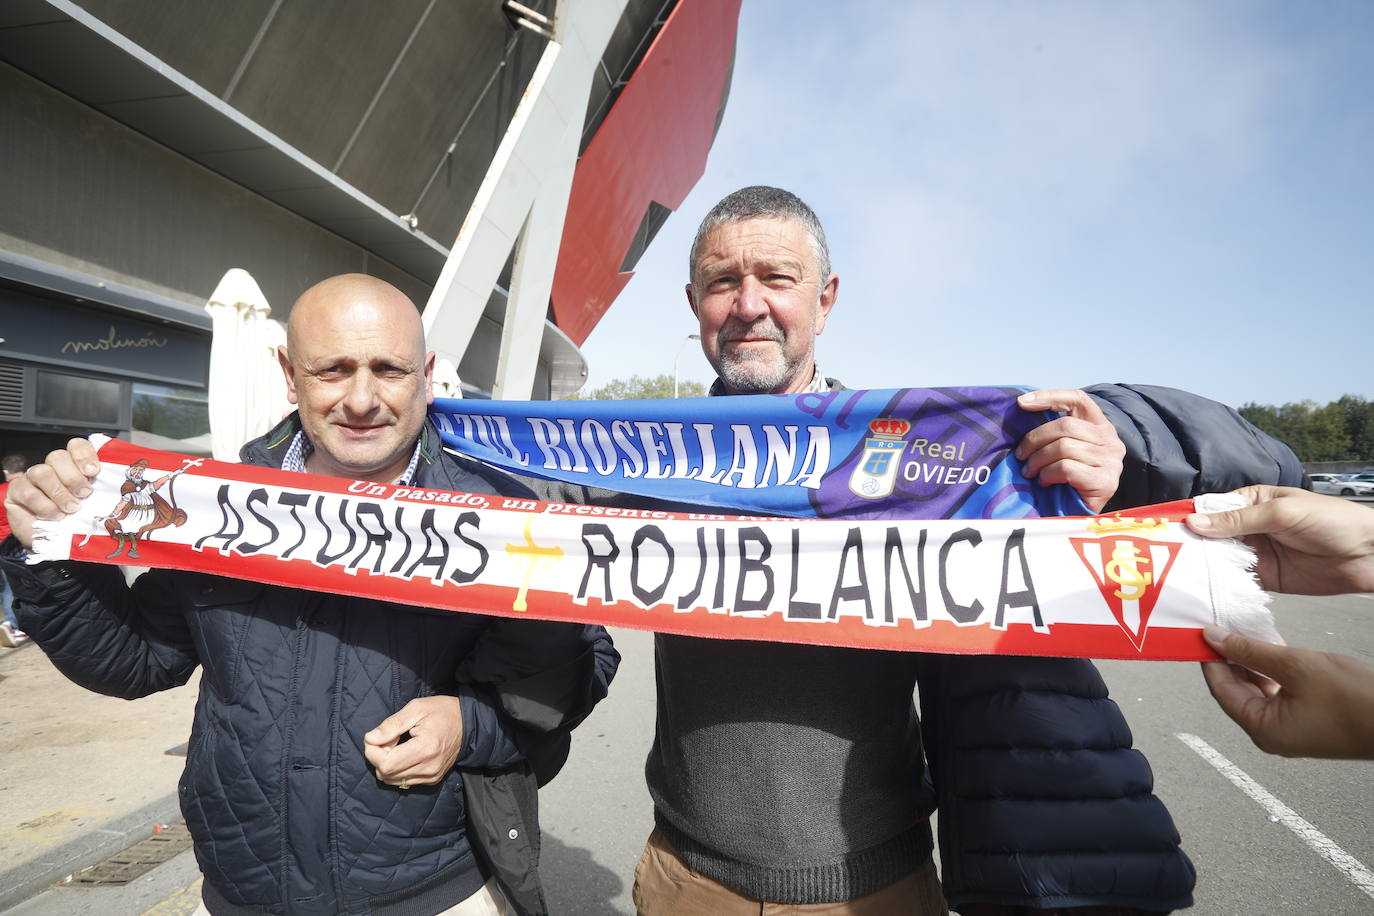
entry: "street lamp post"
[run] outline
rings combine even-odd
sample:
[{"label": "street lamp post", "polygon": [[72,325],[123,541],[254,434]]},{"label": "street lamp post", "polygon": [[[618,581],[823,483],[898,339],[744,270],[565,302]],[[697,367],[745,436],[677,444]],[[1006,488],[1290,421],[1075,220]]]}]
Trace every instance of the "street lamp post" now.
[{"label": "street lamp post", "polygon": [[673,396],[676,400],[679,396],[679,379],[678,375],[680,360],[683,350],[687,345],[693,341],[700,341],[700,333],[688,334],[680,347],[675,358],[673,379],[674,381],[674,391]]}]

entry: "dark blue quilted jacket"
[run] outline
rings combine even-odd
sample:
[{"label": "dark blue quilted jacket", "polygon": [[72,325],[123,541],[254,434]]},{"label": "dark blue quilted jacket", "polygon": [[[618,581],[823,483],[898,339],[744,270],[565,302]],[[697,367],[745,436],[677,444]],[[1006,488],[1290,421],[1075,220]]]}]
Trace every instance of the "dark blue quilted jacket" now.
[{"label": "dark blue quilted jacket", "polygon": [[[923,733],[929,770],[938,794],[942,880],[951,908],[980,903],[1012,907],[993,913],[1105,906],[1140,912],[1163,912],[1191,905],[1194,874],[1167,809],[1153,793],[1153,778],[1147,759],[1132,747],[1132,733],[1093,663],[1080,659],[925,656],[919,676]],[[1086,387],[1126,445],[1125,468],[1109,511],[1257,484],[1301,486],[1303,469],[1290,449],[1252,426],[1228,406],[1179,390],[1157,386],[1103,384]]]},{"label": "dark blue quilted jacket", "polygon": [[[474,892],[488,874],[496,873],[522,913],[545,911],[536,871],[539,842],[535,788],[556,772],[567,753],[570,730],[605,693],[619,658],[603,629],[441,612],[184,572],[150,571],[128,588],[119,569],[63,562],[22,570],[15,585],[25,626],[67,677],[93,690],[130,699],[186,683],[198,665],[204,667],[186,767],[180,785],[181,803],[205,880],[205,900],[213,913],[363,913],[432,914]],[[465,734],[457,766],[440,784],[401,791],[379,782],[363,756],[363,734],[417,696],[459,695]],[[417,483],[441,489],[530,495],[516,482],[440,451],[433,428],[427,428]],[[291,420],[243,450],[245,462],[276,465],[296,426]]]},{"label": "dark blue quilted jacket", "polygon": [[1106,510],[1115,510],[1214,492],[1226,492],[1250,484],[1303,487],[1303,467],[1289,447],[1256,428],[1229,406],[1176,389],[1159,386],[1115,383],[1085,387],[1114,426],[1127,449],[1125,464],[1117,492]]}]

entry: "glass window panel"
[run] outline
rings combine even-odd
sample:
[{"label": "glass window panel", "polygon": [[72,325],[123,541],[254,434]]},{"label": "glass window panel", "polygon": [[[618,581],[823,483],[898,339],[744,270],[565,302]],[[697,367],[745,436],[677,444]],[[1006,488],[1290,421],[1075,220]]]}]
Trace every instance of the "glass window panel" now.
[{"label": "glass window panel", "polygon": [[172,439],[183,440],[210,433],[207,396],[204,391],[134,382],[132,397],[132,429]]},{"label": "glass window panel", "polygon": [[39,417],[77,424],[89,424],[105,427],[116,427],[120,426],[121,383],[113,380],[78,376],[44,370],[38,370],[35,397],[35,412]]}]

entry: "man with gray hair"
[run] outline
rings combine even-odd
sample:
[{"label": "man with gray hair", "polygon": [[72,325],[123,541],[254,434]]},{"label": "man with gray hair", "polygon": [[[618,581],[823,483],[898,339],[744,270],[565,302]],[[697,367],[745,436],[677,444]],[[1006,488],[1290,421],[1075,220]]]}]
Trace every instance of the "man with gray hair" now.
[{"label": "man with gray hair", "polygon": [[[747,187],[726,197],[705,217],[694,239],[689,264],[688,300],[702,327],[701,342],[706,356],[720,376],[711,394],[797,393],[828,388],[815,370],[815,338],[821,333],[838,293],[839,277],[831,273],[828,247],[823,229],[810,207],[788,192],[766,187]],[[745,281],[745,267],[767,270]],[[769,255],[754,263],[757,254]]]},{"label": "man with gray hair", "polygon": [[[636,869],[634,899],[640,914],[944,914],[947,904],[964,914],[1164,912],[1191,904],[1193,873],[1166,809],[1153,794],[1150,771],[1092,663],[1076,659],[962,657],[661,635],[656,636],[657,725],[645,772],[657,822]],[[844,386],[818,372],[815,351],[840,289],[821,224],[807,204],[781,188],[747,187],[725,197],[704,219],[692,245],[687,299],[700,324],[702,349],[718,375],[712,395],[824,393]],[[1078,389],[1023,394],[1021,407],[1067,414],[1028,433],[1015,452],[1027,477],[1074,486],[1095,513],[1122,489],[1133,502],[1189,496],[1221,481],[1205,474],[1123,473],[1123,462],[1143,462],[1141,418],[1148,410],[1116,403],[1134,396],[1112,386],[1097,399]],[[930,816],[939,804],[944,886],[935,874]],[[1272,469],[1280,464],[1266,452],[1254,464]],[[919,682],[924,724],[912,700]],[[1162,420],[1150,436],[1172,436]],[[1148,476],[1154,490],[1133,485]]]}]

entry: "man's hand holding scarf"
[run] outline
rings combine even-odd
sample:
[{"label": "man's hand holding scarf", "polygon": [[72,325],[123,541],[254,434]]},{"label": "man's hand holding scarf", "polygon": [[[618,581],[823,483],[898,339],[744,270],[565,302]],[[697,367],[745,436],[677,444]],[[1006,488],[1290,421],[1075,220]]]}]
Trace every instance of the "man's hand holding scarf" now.
[{"label": "man's hand holding scarf", "polygon": [[1017,400],[1022,408],[1030,411],[1053,410],[1066,415],[1028,431],[1014,452],[1023,463],[1023,474],[1045,486],[1062,483],[1072,486],[1093,513],[1099,512],[1116,492],[1122,471],[1125,448],[1113,426],[1090,396],[1080,389],[1046,389],[1023,394]]}]

